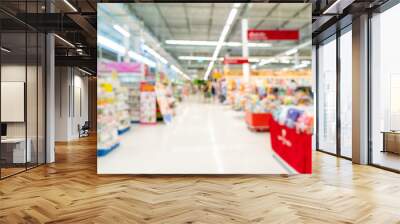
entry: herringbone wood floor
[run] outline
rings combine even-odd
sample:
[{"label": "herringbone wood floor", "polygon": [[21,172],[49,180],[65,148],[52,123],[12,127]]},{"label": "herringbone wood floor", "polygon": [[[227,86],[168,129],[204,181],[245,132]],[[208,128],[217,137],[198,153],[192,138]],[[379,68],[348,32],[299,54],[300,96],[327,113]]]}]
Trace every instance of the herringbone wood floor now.
[{"label": "herringbone wood floor", "polygon": [[110,176],[100,176],[96,174],[96,137],[92,137],[67,144],[57,144],[57,163],[40,167],[7,179],[0,181],[0,223],[173,223],[382,223],[400,223],[400,175],[367,166],[352,165],[349,161],[340,159],[321,153],[314,153],[314,172],[313,176],[301,175],[287,177],[283,176],[133,176],[126,175]]}]

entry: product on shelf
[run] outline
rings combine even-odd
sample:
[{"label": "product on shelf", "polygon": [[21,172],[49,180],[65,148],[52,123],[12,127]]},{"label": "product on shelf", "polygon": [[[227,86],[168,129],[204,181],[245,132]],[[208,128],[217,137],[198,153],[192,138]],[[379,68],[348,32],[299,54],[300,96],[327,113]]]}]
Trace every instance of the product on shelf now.
[{"label": "product on shelf", "polygon": [[130,95],[129,100],[130,108],[131,122],[135,122],[133,123],[139,122],[140,118],[140,93],[139,84],[136,84],[135,86],[130,89]]},{"label": "product on shelf", "polygon": [[174,109],[175,105],[175,100],[173,90],[171,85],[169,84],[164,84],[160,82],[158,82],[156,86],[156,91],[157,101],[160,108],[160,111],[162,115],[164,122],[168,123],[172,121],[172,117],[173,117],[175,113]]},{"label": "product on shelf", "polygon": [[[295,109],[301,106],[307,106],[312,104],[311,92],[311,88],[306,86],[299,86],[298,83],[304,84],[308,84],[308,79],[296,79],[285,77],[258,77],[253,79],[247,84],[245,86],[245,115],[247,126],[251,129],[261,131],[269,130],[272,121],[272,113],[274,113],[276,121],[289,128],[293,128],[297,127],[299,131],[312,131],[312,117],[308,117],[302,110]],[[302,122],[301,124],[296,122],[298,122],[299,117]]]},{"label": "product on shelf", "polygon": [[116,89],[116,112],[117,110],[116,116],[118,120],[118,134],[122,134],[129,130],[130,128],[130,120],[128,100],[128,89],[117,84]]},{"label": "product on shelf", "polygon": [[138,123],[140,119],[140,83],[138,82],[128,82],[123,84],[124,87],[127,88],[128,96],[127,103],[128,107],[129,119],[131,123]]},{"label": "product on shelf", "polygon": [[139,122],[140,116],[140,82],[145,79],[144,69],[144,65],[139,63],[134,63],[128,62],[130,63],[119,63],[120,66],[118,68],[120,72],[118,74],[120,85],[127,90],[127,96],[126,103],[128,106],[129,123],[135,123]]},{"label": "product on shelf", "polygon": [[299,132],[304,132],[308,134],[312,134],[313,126],[313,122],[314,118],[313,113],[313,107],[311,106],[286,106],[282,105],[275,110],[273,112],[273,116],[275,121],[279,123],[280,125],[284,125],[290,128],[294,128]]},{"label": "product on shelf", "polygon": [[103,72],[99,72],[98,78],[97,111],[97,156],[103,156],[109,153],[119,145],[118,130],[119,123],[117,119],[114,118],[117,116],[116,96],[115,91],[115,80],[117,79],[117,75],[115,73]]},{"label": "product on shelf", "polygon": [[233,108],[233,109],[238,111],[243,110],[246,102],[245,94],[242,92],[237,92],[233,94],[234,98],[234,102],[232,106]]},{"label": "product on shelf", "polygon": [[[247,110],[251,107],[256,111],[262,112],[268,104],[267,102],[257,102],[262,100],[267,101],[276,100],[270,97],[276,97],[282,104],[289,105],[298,104],[297,99],[302,100],[296,96],[300,93],[306,92],[305,95],[311,94],[311,79],[302,75],[292,75],[298,73],[289,72],[285,73],[280,72],[275,74],[280,74],[279,76],[271,75],[276,73],[268,73],[268,76],[258,76],[252,77],[248,83],[244,83],[242,77],[226,77],[227,83],[227,102],[231,105],[233,109],[238,110],[244,109]],[[255,101],[253,98],[254,96],[258,97]],[[303,74],[303,72],[299,72],[299,74]]]},{"label": "product on shelf", "polygon": [[312,161],[311,155],[312,147],[311,145],[312,137],[313,117],[312,112],[313,110],[311,106],[303,107],[305,106],[295,106],[282,106],[276,109],[273,113],[273,118],[271,121],[270,135],[272,148],[279,157],[287,164],[299,173],[311,173]]},{"label": "product on shelf", "polygon": [[250,94],[246,96],[246,105],[245,110],[252,113],[271,113],[275,108],[281,104],[280,101],[278,101],[276,97],[272,95],[267,96],[260,99],[260,96],[254,94]]},{"label": "product on shelf", "polygon": [[156,95],[154,87],[154,85],[149,83],[141,83],[140,90],[140,123],[147,124],[155,124],[157,119],[156,114]]}]

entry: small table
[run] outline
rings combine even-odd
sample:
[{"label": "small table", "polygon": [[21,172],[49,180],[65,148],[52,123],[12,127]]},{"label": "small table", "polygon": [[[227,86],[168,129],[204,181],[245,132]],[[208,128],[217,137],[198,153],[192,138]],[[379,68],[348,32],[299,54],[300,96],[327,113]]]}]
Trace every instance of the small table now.
[{"label": "small table", "polygon": [[[6,161],[11,162],[9,163],[19,164],[29,162],[31,162],[31,139],[29,138],[26,139],[27,144],[26,151],[25,153],[25,138],[7,138],[5,139],[1,139],[2,151],[2,157],[6,159]],[[8,156],[8,154],[12,154],[12,156]],[[3,157],[4,153],[7,156]],[[8,147],[11,146],[12,148]]]},{"label": "small table", "polygon": [[400,131],[384,131],[380,132],[383,134],[383,148],[382,152],[389,152],[393,153],[400,154]]}]

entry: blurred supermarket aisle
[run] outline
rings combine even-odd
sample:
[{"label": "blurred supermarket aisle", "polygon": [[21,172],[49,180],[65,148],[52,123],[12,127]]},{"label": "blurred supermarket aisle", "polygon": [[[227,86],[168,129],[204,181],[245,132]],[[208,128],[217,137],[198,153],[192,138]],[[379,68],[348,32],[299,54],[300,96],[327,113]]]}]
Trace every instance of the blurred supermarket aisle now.
[{"label": "blurred supermarket aisle", "polygon": [[275,158],[270,145],[270,138],[268,133],[256,132],[249,131],[243,119],[243,113],[237,112],[224,105],[201,102],[194,97],[180,105],[175,118],[172,123],[159,125],[141,125],[133,126],[130,131],[122,136],[120,148],[103,157],[98,157],[98,173],[107,174],[212,174],[281,174],[287,172]]}]

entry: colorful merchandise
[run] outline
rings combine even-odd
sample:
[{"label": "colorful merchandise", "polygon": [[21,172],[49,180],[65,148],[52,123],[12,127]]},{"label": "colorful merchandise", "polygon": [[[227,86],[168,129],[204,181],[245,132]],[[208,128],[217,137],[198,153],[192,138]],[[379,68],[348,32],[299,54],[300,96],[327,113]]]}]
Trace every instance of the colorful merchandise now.
[{"label": "colorful merchandise", "polygon": [[162,115],[164,122],[168,123],[172,121],[172,118],[175,114],[174,108],[175,106],[175,99],[173,95],[173,90],[171,85],[165,85],[161,83],[157,83],[156,88],[156,90],[157,102],[160,108],[160,111]]},{"label": "colorful merchandise", "polygon": [[282,105],[273,112],[273,119],[271,120],[270,135],[272,148],[279,156],[282,159],[295,170],[300,173],[311,173],[312,160],[311,153],[311,147],[313,127],[313,106],[293,106],[295,105],[288,106]]},{"label": "colorful merchandise", "polygon": [[154,85],[146,83],[141,83],[140,91],[140,123],[147,124],[152,124],[156,123],[156,94],[154,90]]},{"label": "colorful merchandise", "polygon": [[312,134],[313,126],[313,107],[311,106],[306,107],[302,106],[295,106],[291,105],[293,106],[281,106],[272,112],[275,121],[280,125],[284,125],[290,128],[295,128],[299,132],[305,132],[309,134]]},{"label": "colorful merchandise", "polygon": [[124,133],[130,129],[130,117],[129,113],[128,96],[128,89],[119,85],[119,82],[116,82],[115,90],[116,94],[116,117],[118,121],[118,134],[121,134],[120,135]]},{"label": "colorful merchandise", "polygon": [[98,78],[97,111],[97,156],[103,156],[107,154],[119,146],[118,130],[119,122],[115,119],[116,115],[117,117],[116,102],[115,84],[117,80],[117,76],[115,73],[103,72],[99,72]]}]

